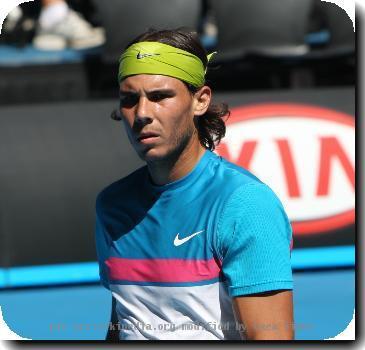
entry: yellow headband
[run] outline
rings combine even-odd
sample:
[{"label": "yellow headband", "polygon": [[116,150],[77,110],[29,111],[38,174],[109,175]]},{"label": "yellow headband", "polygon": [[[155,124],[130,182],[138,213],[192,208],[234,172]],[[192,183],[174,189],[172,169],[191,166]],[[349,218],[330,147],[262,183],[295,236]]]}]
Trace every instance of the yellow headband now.
[{"label": "yellow headband", "polygon": [[[201,60],[196,56],[188,52],[163,43],[155,42],[139,42],[130,46],[121,56],[119,60],[119,65],[118,82],[129,76],[139,74],[157,74],[169,76],[182,80],[196,87],[200,87],[204,85],[205,81],[205,76],[206,70]],[[215,52],[207,56],[208,63]]]}]

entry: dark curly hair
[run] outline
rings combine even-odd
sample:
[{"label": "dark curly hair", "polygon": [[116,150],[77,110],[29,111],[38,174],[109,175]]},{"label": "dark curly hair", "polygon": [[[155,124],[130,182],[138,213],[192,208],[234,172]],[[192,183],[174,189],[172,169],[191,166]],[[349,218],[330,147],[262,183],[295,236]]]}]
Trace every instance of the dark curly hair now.
[{"label": "dark curly hair", "polygon": [[[133,40],[127,45],[125,49],[137,42],[148,41],[160,42],[189,52],[200,58],[206,70],[208,64],[207,53],[200,41],[196,32],[183,28],[177,28],[179,29],[167,30],[160,30],[150,29]],[[227,104],[223,103],[211,103],[205,114],[195,119],[195,125],[197,129],[200,142],[204,147],[212,151],[213,151],[225,135],[226,129],[224,117],[228,117],[230,113]],[[200,89],[185,82],[184,82],[190,92],[194,93]],[[121,119],[119,118],[115,118],[112,113],[112,119]]]}]

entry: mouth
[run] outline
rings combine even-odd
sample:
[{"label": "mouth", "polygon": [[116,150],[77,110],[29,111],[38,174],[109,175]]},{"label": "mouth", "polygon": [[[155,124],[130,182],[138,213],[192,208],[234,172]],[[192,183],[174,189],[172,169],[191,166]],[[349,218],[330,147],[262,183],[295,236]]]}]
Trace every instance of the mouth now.
[{"label": "mouth", "polygon": [[141,143],[150,143],[155,141],[159,136],[157,133],[149,132],[144,132],[146,133],[142,133],[138,136],[137,141]]}]

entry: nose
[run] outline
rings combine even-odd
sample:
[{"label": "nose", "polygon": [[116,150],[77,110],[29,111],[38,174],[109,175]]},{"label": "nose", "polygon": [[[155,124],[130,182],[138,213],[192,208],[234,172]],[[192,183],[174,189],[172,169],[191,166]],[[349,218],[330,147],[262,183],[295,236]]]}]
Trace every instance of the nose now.
[{"label": "nose", "polygon": [[136,110],[135,119],[134,123],[136,127],[141,128],[146,125],[152,123],[151,111],[149,101],[145,96],[141,96],[139,99]]}]

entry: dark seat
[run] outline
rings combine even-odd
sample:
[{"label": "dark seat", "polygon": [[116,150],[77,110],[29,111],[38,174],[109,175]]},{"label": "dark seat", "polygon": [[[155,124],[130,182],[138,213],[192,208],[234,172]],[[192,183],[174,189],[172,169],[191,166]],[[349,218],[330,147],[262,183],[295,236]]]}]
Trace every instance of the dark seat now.
[{"label": "dark seat", "polygon": [[215,14],[218,27],[218,44],[217,49],[219,53],[216,60],[223,61],[240,59],[250,54],[278,57],[284,56],[299,56],[305,54],[308,50],[305,40],[309,16],[313,0],[282,0],[278,1],[268,0],[212,0],[213,10]]},{"label": "dark seat", "polygon": [[344,9],[335,4],[322,1],[318,5],[318,10],[322,18],[324,26],[329,31],[329,40],[327,45],[318,50],[314,50],[309,54],[310,58],[316,58],[323,59],[336,58],[346,56],[353,55],[355,51],[355,34],[352,22],[350,18],[347,14]]},{"label": "dark seat", "polygon": [[115,63],[125,46],[135,37],[150,28],[163,29],[168,29],[180,27],[188,27],[193,29],[197,29],[199,24],[201,9],[201,2],[196,0],[107,0],[105,1],[94,1],[104,27],[106,31],[106,36],[107,40],[103,57],[103,61],[107,63]]}]

